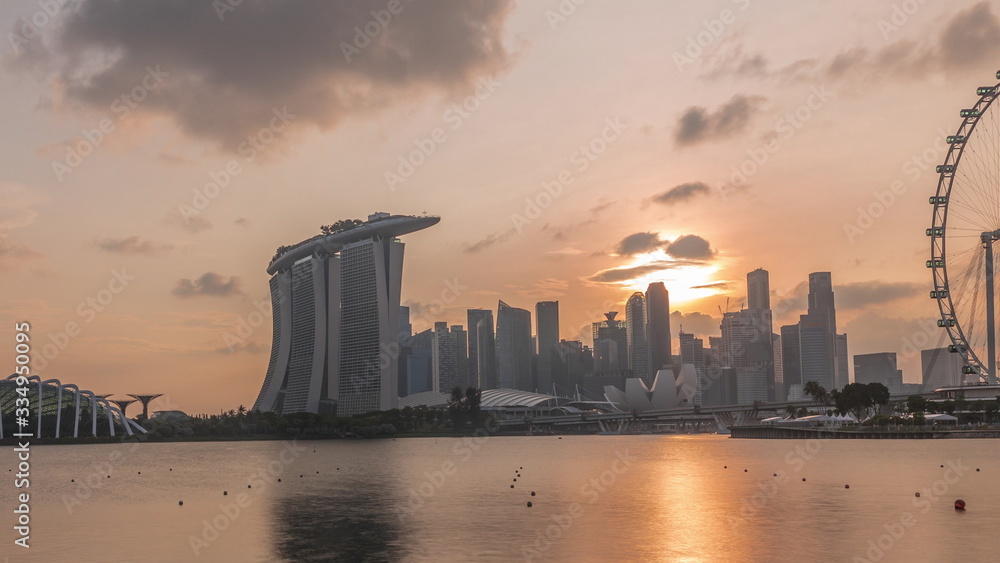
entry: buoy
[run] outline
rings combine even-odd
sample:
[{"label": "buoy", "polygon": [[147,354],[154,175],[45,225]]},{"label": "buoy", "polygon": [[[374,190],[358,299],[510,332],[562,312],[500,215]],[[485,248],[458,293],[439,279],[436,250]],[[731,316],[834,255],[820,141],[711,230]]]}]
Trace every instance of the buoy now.
[{"label": "buoy", "polygon": [[227,496],[228,495],[228,491],[224,491],[224,496]]},{"label": "buoy", "polygon": [[845,487],[843,488],[848,489],[850,488],[850,485],[849,484],[845,484]]},{"label": "buoy", "polygon": [[563,438],[561,437],[557,438],[561,440]]},{"label": "buoy", "polygon": [[514,478],[513,481],[516,482],[517,480],[517,478]]},{"label": "buoy", "polygon": [[522,470],[523,470],[523,466],[522,466],[520,467],[518,468]]},{"label": "buoy", "polygon": [[339,467],[336,468],[339,472],[340,468]]},{"label": "buoy", "polygon": [[513,483],[512,485],[511,483],[510,488],[512,488],[513,490],[514,486]]},{"label": "buoy", "polygon": [[744,469],[745,474],[747,472],[749,471],[746,469]]},{"label": "buoy", "polygon": [[247,488],[249,489],[250,488],[252,488],[252,487],[249,483]]},{"label": "buoy", "polygon": [[535,491],[532,491],[531,494],[531,496],[535,496],[536,495]]},{"label": "buoy", "polygon": [[106,475],[108,476],[106,477],[110,479],[110,475]]},{"label": "buoy", "polygon": [[944,467],[943,463],[942,465],[940,465],[941,468],[945,468]]},{"label": "buoy", "polygon": [[980,468],[976,468],[976,471],[979,472],[980,470]]},{"label": "buoy", "polygon": [[777,473],[773,473],[773,477],[777,477]]},{"label": "buoy", "polygon": [[141,475],[141,471],[139,471],[138,474]]},{"label": "buoy", "polygon": [[300,478],[303,478],[305,476],[301,474],[300,473]]},{"label": "buoy", "polygon": [[966,506],[965,500],[959,499],[955,501],[954,505],[956,510],[965,510]]},{"label": "buoy", "polygon": [[530,501],[527,502],[527,507],[532,507],[532,502]]},{"label": "buoy", "polygon": [[172,471],[172,468],[170,468],[169,471]]},{"label": "buoy", "polygon": [[803,477],[802,480],[802,482],[806,482],[806,478]]},{"label": "buoy", "polygon": [[320,473],[317,469],[316,473],[319,474]]},{"label": "buoy", "polygon": [[179,503],[179,505],[183,505],[183,501],[179,501],[178,505]]},{"label": "buoy", "polygon": [[918,492],[916,492],[915,495],[915,497],[919,498],[922,495]]},{"label": "buoy", "polygon": [[71,482],[75,482],[75,479],[71,479]]},{"label": "buoy", "polygon": [[277,482],[281,482],[281,479],[279,478],[278,477]]}]

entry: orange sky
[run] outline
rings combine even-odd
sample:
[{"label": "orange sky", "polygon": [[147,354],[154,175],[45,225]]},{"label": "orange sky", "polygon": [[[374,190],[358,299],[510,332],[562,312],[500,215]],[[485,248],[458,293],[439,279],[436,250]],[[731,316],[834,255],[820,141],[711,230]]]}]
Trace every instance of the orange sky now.
[{"label": "orange sky", "polygon": [[[993,83],[1000,60],[1000,12],[981,2],[927,3],[906,14],[892,2],[861,1],[793,3],[744,0],[690,3],[682,7],[651,1],[590,1],[570,9],[571,2],[463,3],[462,8],[379,2],[258,9],[248,2],[220,15],[202,6],[187,18],[162,18],[147,2],[100,10],[88,4],[49,19],[33,1],[0,5],[0,28],[17,35],[37,25],[36,33],[3,46],[0,164],[0,258],[3,359],[13,366],[13,321],[31,321],[37,372],[102,393],[166,393],[154,407],[207,413],[253,403],[264,376],[270,344],[266,266],[275,248],[316,234],[320,225],[379,212],[441,215],[441,224],[406,237],[403,302],[412,306],[416,331],[438,320],[464,324],[466,307],[495,307],[498,299],[531,310],[537,300],[560,300],[562,338],[581,338],[604,310],[620,310],[631,291],[657,279],[667,283],[677,326],[704,336],[718,334],[719,307],[737,309],[745,299],[745,274],[759,266],[769,270],[778,327],[805,312],[804,282],[812,271],[833,271],[840,330],[848,332],[850,353],[898,351],[906,381],[919,381],[919,349],[941,343],[925,260],[935,166],[945,155],[943,137],[958,128],[958,110],[975,102],[975,87]],[[435,315],[425,313],[456,286],[460,294]]]}]

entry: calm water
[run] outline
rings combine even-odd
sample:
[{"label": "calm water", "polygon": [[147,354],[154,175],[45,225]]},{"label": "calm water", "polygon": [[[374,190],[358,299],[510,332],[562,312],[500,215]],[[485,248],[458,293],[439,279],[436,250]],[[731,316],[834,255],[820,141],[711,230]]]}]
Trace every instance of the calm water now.
[{"label": "calm water", "polygon": [[[1000,443],[994,440],[846,441],[736,440],[718,436],[573,436],[567,437],[493,437],[476,442],[441,438],[356,441],[150,444],[32,447],[31,551],[12,547],[14,486],[8,478],[0,488],[2,511],[0,561],[164,561],[868,561],[991,561],[1000,549]],[[0,460],[0,470],[11,468],[13,455],[7,447]],[[951,507],[958,497],[969,502],[964,514]]]}]

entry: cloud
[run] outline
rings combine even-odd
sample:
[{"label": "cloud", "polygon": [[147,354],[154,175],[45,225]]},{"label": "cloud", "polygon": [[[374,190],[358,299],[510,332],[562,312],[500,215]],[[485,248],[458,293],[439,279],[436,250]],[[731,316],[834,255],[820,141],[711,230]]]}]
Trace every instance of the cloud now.
[{"label": "cloud", "polygon": [[156,255],[160,255],[170,250],[174,247],[169,244],[163,244],[141,239],[138,235],[133,235],[125,238],[108,238],[95,240],[94,245],[103,250],[109,252],[127,254]]},{"label": "cloud", "polygon": [[945,26],[939,41],[939,51],[941,62],[946,65],[955,65],[968,68],[980,68],[996,60],[1000,47],[998,40],[1000,36],[1000,22],[992,10],[989,2],[981,2],[959,13]]},{"label": "cloud", "polygon": [[868,281],[866,282],[857,282],[841,285],[834,285],[834,291],[837,309],[860,309],[874,305],[880,305],[919,294],[925,288],[924,284],[901,282]]},{"label": "cloud", "polygon": [[234,223],[242,227],[248,227],[252,224],[251,223],[249,219],[243,218],[242,217],[235,220],[234,219]]},{"label": "cloud", "polygon": [[[47,27],[45,40],[34,40],[10,66],[46,74],[68,101],[106,112],[114,100],[140,86],[149,66],[167,74],[134,111],[167,117],[189,136],[212,140],[234,152],[240,141],[269,125],[275,108],[285,108],[296,116],[293,125],[331,129],[347,116],[374,112],[438,92],[453,95],[471,91],[482,77],[504,71],[512,61],[504,42],[506,21],[513,11],[513,1],[404,2],[398,15],[387,13],[385,0],[341,2],[278,0],[241,2],[231,10],[219,13],[216,4],[199,0],[148,0],[140,2],[83,0],[64,12],[58,24]],[[378,29],[365,34],[356,30]]]},{"label": "cloud", "polygon": [[757,96],[736,95],[714,112],[710,112],[704,107],[692,106],[685,110],[678,122],[675,134],[675,141],[678,146],[694,145],[705,141],[728,138],[744,131],[758,111],[764,98]]},{"label": "cloud", "polygon": [[649,274],[661,271],[679,268],[684,266],[697,265],[703,265],[700,261],[685,260],[665,261],[666,260],[638,266],[606,269],[589,276],[586,280],[594,283],[613,284],[631,280]]},{"label": "cloud", "polygon": [[6,268],[11,261],[18,261],[39,258],[42,254],[30,247],[22,244],[11,243],[8,238],[4,236],[0,236],[0,267]]},{"label": "cloud", "polygon": [[710,243],[705,239],[696,235],[684,235],[671,242],[666,244],[665,249],[668,254],[676,258],[687,259],[707,259],[711,258],[715,255],[715,251],[710,247]]},{"label": "cloud", "polygon": [[492,233],[486,237],[474,243],[465,245],[462,251],[469,253],[476,253],[486,249],[496,244],[508,240],[516,231],[512,229],[502,233]]},{"label": "cloud", "polygon": [[164,222],[169,225],[181,228],[193,234],[201,232],[212,228],[212,223],[206,218],[199,214],[183,216],[179,208],[175,208],[165,217]]},{"label": "cloud", "polygon": [[723,282],[716,282],[702,285],[692,286],[691,285],[691,289],[727,289],[732,286],[731,282],[721,281]]},{"label": "cloud", "polygon": [[213,272],[207,272],[195,280],[185,278],[178,281],[171,293],[176,296],[185,298],[199,295],[225,297],[243,294],[239,277],[235,276],[226,277]]},{"label": "cloud", "polygon": [[637,254],[650,252],[661,247],[664,243],[656,233],[646,232],[640,232],[629,235],[620,241],[613,251],[620,256],[631,256]]},{"label": "cloud", "polygon": [[665,205],[670,205],[690,200],[698,196],[710,193],[710,189],[704,182],[691,182],[681,184],[669,189],[650,198],[650,201]]},{"label": "cloud", "polygon": [[676,332],[674,337],[682,331],[703,338],[705,348],[708,348],[708,342],[707,337],[719,335],[721,331],[720,326],[721,321],[717,318],[700,312],[683,313],[677,309],[670,314],[671,327],[675,327]]}]

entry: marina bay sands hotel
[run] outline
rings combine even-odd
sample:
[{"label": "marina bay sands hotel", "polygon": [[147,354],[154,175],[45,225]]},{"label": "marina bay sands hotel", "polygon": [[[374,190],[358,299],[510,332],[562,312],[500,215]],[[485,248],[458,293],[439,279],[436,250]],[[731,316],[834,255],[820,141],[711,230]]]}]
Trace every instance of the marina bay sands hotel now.
[{"label": "marina bay sands hotel", "polygon": [[282,415],[301,412],[332,413],[342,416],[395,408],[397,404],[397,347],[404,244],[397,237],[433,226],[441,220],[435,216],[410,216],[375,213],[365,221],[342,221],[324,229],[325,233],[291,246],[280,247],[268,267],[273,319],[272,347],[265,379],[253,408]]}]

